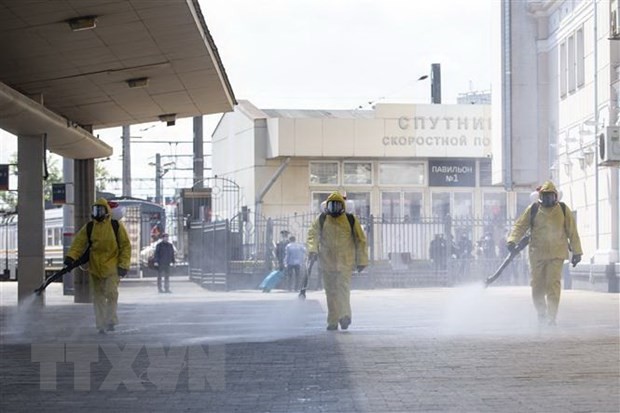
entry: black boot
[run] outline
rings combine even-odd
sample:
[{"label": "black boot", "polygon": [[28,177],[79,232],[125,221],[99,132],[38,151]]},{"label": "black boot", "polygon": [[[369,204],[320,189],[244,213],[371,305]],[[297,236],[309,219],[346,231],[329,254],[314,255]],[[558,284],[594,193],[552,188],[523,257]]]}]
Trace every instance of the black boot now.
[{"label": "black boot", "polygon": [[351,318],[348,316],[344,316],[339,320],[340,326],[342,330],[347,330],[349,326],[351,323]]}]

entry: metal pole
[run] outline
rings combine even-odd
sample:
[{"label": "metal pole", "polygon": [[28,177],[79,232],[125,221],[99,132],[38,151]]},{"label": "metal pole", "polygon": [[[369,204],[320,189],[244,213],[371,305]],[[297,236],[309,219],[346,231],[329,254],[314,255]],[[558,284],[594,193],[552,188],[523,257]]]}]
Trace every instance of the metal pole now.
[{"label": "metal pole", "polygon": [[6,275],[8,272],[8,248],[9,250],[8,243],[8,238],[9,240],[8,233],[8,222],[9,224],[8,216],[5,215],[4,219],[5,223],[5,270],[4,270]]},{"label": "metal pole", "polygon": [[122,157],[123,155],[122,164],[122,192],[123,196],[130,197],[132,196],[131,185],[131,162],[130,139],[130,126],[125,124],[122,128]]},{"label": "metal pole", "polygon": [[[594,120],[595,124],[594,128],[595,145],[594,143],[595,159],[598,158],[599,149],[598,140],[599,120],[598,97],[598,43],[597,20],[598,15],[597,10],[597,0],[593,0],[593,22],[594,44],[593,54],[594,62]],[[595,230],[596,250],[599,251],[599,179],[599,167],[597,161],[594,166],[595,166]]]},{"label": "metal pole", "polygon": [[441,71],[439,63],[435,63],[431,65],[431,104],[441,104]]},{"label": "metal pole", "polygon": [[161,157],[160,153],[156,153],[155,174],[155,180],[156,190],[155,201],[157,204],[161,204],[161,179],[162,175],[161,170]]},{"label": "metal pole", "polygon": [[511,1],[502,2],[503,6],[503,12],[502,16],[504,25],[503,39],[502,40],[503,45],[502,56],[502,75],[503,79],[502,114],[503,121],[502,130],[502,167],[505,175],[504,184],[504,189],[511,192],[513,188],[512,141],[512,106],[511,102],[512,96],[512,62],[511,55],[512,51],[511,44]]},{"label": "metal pole", "polygon": [[203,187],[201,184],[204,179],[204,167],[203,134],[203,116],[197,116],[193,118],[193,155],[194,159],[193,170],[193,178],[194,186],[198,185],[199,189]]}]

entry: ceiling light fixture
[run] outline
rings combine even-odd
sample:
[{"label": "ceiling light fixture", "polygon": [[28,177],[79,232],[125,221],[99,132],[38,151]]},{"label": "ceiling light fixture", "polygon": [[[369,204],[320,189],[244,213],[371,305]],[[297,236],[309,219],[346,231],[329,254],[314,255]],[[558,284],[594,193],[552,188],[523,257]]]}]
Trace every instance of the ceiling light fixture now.
[{"label": "ceiling light fixture", "polygon": [[125,82],[128,84],[129,88],[142,88],[148,86],[149,78],[147,77],[142,77],[140,78],[129,79]]},{"label": "ceiling light fixture", "polygon": [[159,116],[160,121],[165,122],[167,126],[174,126],[175,124],[176,118],[176,114],[164,114]]},{"label": "ceiling light fixture", "polygon": [[72,31],[76,32],[77,31],[88,30],[96,28],[97,16],[80,16],[82,17],[71,18],[66,21],[69,25]]}]

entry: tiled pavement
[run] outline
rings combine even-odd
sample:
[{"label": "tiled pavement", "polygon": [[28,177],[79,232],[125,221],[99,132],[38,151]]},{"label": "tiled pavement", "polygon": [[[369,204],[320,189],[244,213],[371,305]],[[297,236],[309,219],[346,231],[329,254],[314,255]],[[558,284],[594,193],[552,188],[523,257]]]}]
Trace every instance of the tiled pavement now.
[{"label": "tiled pavement", "polygon": [[208,292],[185,280],[174,280],[172,295],[157,294],[153,281],[127,280],[121,283],[119,311],[120,323],[116,331],[103,337],[95,333],[92,307],[88,304],[73,304],[72,297],[62,296],[61,285],[50,285],[43,310],[24,303],[17,311],[15,283],[0,283],[1,314],[0,349],[0,412],[132,411],[137,412],[616,412],[620,411],[620,303],[618,294],[563,290],[558,327],[538,328],[527,287],[497,287],[484,290],[479,285],[455,288],[353,291],[352,301],[354,314],[350,331],[325,332],[325,300],[322,292],[309,292],[307,301],[298,301],[295,294],[276,290],[266,295],[258,291]]}]

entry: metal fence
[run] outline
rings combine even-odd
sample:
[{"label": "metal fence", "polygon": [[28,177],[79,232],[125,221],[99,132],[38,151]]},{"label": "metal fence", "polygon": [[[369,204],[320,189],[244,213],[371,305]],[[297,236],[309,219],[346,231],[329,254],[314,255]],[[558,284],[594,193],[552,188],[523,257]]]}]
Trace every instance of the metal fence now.
[{"label": "metal fence", "polygon": [[[370,216],[358,218],[367,236],[370,262],[368,269],[354,278],[353,285],[359,288],[382,288],[453,285],[458,283],[482,280],[493,273],[505,256],[505,238],[512,225],[510,220],[503,221],[468,218],[421,218],[415,221],[389,220]],[[277,268],[276,245],[281,240],[281,232],[286,231],[287,236],[294,235],[298,242],[305,243],[310,226],[317,218],[316,214],[297,214],[279,217],[245,216],[237,215],[234,219],[208,223],[202,222],[192,222],[189,230],[189,265],[191,278],[206,287],[220,289],[255,288],[272,269]],[[498,282],[519,285],[527,284],[528,272],[524,251],[506,270]]]}]

